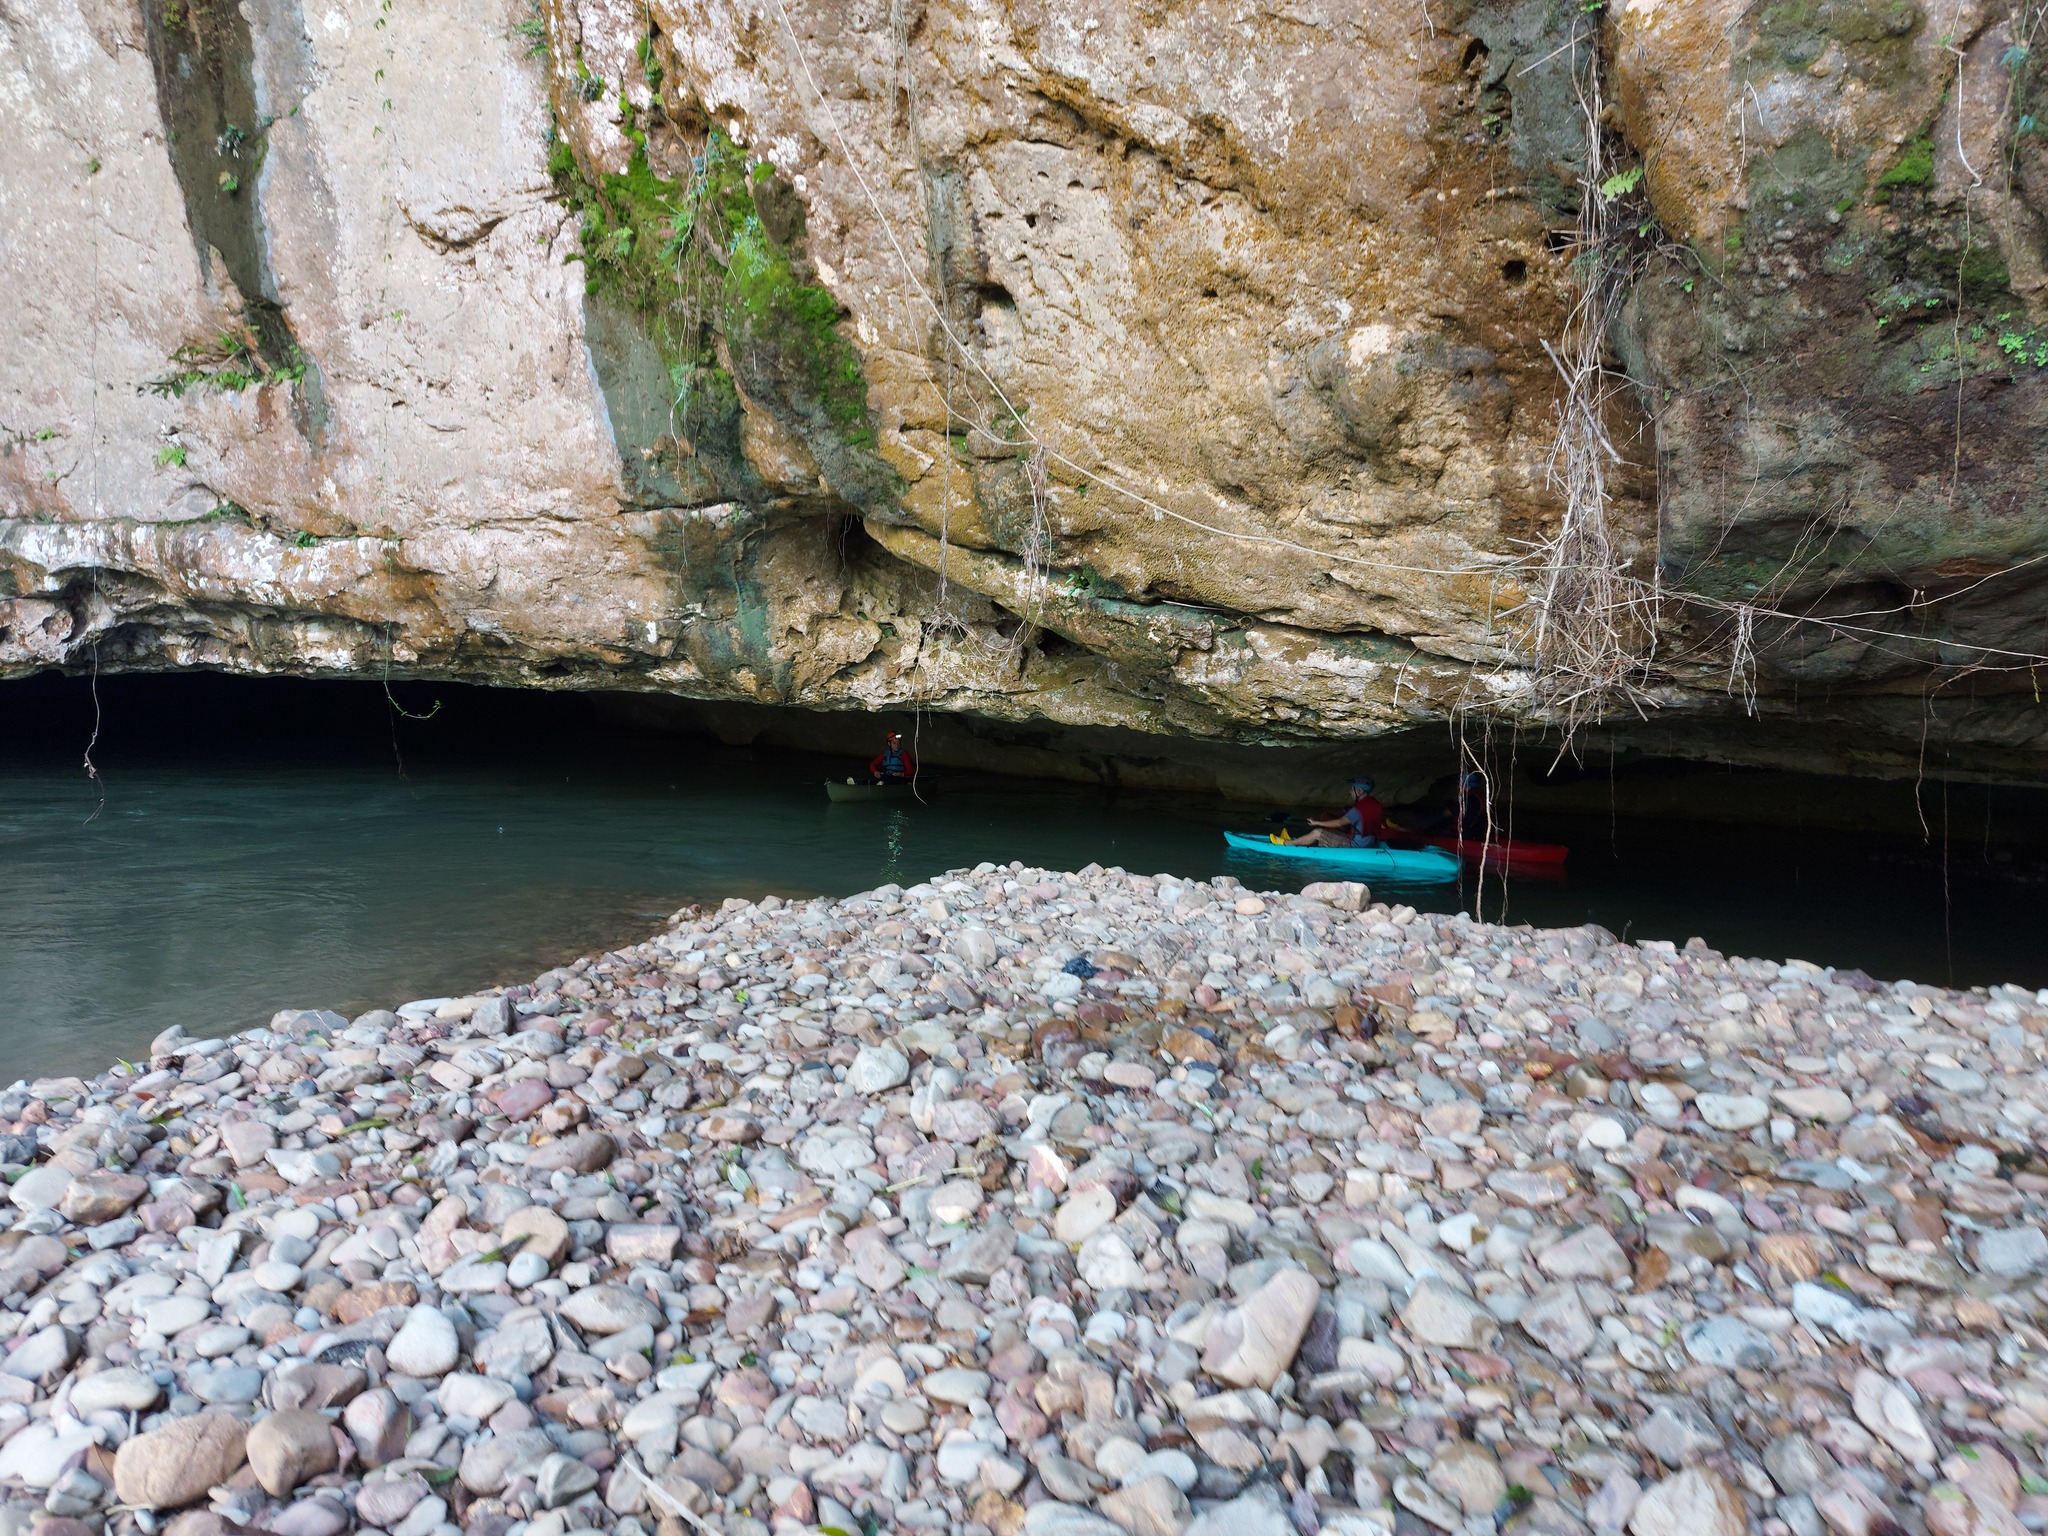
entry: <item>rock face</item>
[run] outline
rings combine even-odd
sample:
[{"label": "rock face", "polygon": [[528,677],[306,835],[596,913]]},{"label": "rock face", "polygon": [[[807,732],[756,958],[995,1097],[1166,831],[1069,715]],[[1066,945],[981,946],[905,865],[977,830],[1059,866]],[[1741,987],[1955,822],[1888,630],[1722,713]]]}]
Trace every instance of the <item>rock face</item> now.
[{"label": "rock face", "polygon": [[[2009,86],[2010,24],[1998,8],[1848,7],[1443,5],[1390,15],[1306,7],[1244,25],[1220,7],[1078,0],[1023,4],[548,0],[517,28],[493,0],[302,20],[295,6],[55,0],[4,24],[0,79],[19,113],[0,239],[10,253],[11,345],[0,350],[0,676],[54,665],[452,676],[835,708],[926,706],[1224,741],[1309,741],[1378,735],[1471,701],[1522,714],[1540,704],[1520,640],[1528,547],[1562,511],[1545,469],[1558,415],[1554,345],[1580,292],[1572,245],[1586,152],[1579,98],[1599,86],[1614,103],[1609,522],[1634,575],[1705,600],[1664,605],[1660,702],[1725,710],[1731,635],[1757,644],[1758,709],[1816,728],[1751,731],[1724,752],[1840,764],[1847,721],[1864,765],[1914,757],[1920,676],[2038,649],[2048,382],[2048,156]],[[1949,748],[1993,772],[2036,762],[2042,728],[1994,666],[1944,721]]]}]

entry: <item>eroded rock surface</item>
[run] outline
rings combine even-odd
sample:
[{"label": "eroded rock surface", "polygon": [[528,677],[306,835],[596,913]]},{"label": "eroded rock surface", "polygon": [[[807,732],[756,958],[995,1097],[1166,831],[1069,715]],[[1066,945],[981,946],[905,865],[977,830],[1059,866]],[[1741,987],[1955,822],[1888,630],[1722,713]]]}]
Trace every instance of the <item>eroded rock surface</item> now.
[{"label": "eroded rock surface", "polygon": [[928,706],[1222,740],[1357,739],[1468,706],[1527,711],[1520,560],[1560,513],[1547,473],[1559,378],[1547,353],[1579,291],[1572,247],[1585,149],[1579,97],[1598,78],[1613,102],[1616,248],[1629,277],[1615,337],[1610,518],[1635,569],[1722,606],[1667,608],[1665,705],[1725,707],[1737,604],[1836,615],[1834,627],[1758,618],[1760,709],[1815,725],[1802,751],[1836,763],[1846,721],[1867,763],[1919,732],[1924,677],[1978,666],[1947,723],[1952,747],[1994,768],[2032,764],[2040,733],[2008,652],[2044,649],[2038,582],[2048,333],[2044,182],[2019,19],[1990,4],[1781,7],[1456,3],[1396,12],[1083,3],[552,0],[517,16],[496,0],[426,7],[63,0],[0,21],[0,71],[20,113],[0,218],[14,305],[0,370],[0,672],[83,665],[434,675],[829,707]]}]

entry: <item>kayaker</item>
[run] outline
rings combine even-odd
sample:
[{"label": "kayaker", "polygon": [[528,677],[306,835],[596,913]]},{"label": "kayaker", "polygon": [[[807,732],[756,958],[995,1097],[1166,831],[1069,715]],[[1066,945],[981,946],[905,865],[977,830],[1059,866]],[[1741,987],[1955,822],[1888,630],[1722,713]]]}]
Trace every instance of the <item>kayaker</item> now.
[{"label": "kayaker", "polygon": [[1302,846],[1353,847],[1384,847],[1383,835],[1386,825],[1386,814],[1383,804],[1374,797],[1374,781],[1363,776],[1351,779],[1352,802],[1344,812],[1333,818],[1309,818],[1313,831],[1291,840]]},{"label": "kayaker", "polygon": [[1463,775],[1459,797],[1458,816],[1458,835],[1467,841],[1478,842],[1488,839],[1490,831],[1490,812],[1484,775],[1476,771],[1469,771]]},{"label": "kayaker", "polygon": [[870,781],[877,784],[900,784],[910,782],[916,775],[916,763],[913,755],[902,747],[901,733],[887,732],[884,750],[869,763]]}]

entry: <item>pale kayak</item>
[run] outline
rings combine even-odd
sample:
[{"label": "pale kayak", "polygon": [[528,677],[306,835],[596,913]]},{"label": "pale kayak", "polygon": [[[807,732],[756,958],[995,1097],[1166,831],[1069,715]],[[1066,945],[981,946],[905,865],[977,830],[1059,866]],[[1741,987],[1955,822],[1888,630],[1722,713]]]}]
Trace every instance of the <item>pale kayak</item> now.
[{"label": "pale kayak", "polygon": [[[918,798],[918,788],[909,782],[879,784],[862,781],[826,781],[825,786],[829,800],[835,803],[894,802],[910,801]],[[923,789],[927,794],[931,787],[928,782]]]},{"label": "pale kayak", "polygon": [[1369,879],[1434,883],[1455,880],[1460,872],[1460,860],[1452,854],[1438,849],[1350,848],[1274,843],[1268,835],[1224,832],[1227,845],[1243,853],[1288,860],[1311,861],[1324,867]]}]

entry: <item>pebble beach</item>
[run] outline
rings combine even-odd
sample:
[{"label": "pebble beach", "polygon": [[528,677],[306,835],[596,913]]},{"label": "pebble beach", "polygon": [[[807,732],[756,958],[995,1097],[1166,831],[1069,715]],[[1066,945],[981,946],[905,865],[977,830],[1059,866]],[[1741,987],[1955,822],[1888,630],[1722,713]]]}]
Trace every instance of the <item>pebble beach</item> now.
[{"label": "pebble beach", "polygon": [[0,1166],[13,1207],[0,1243],[0,1536],[331,1536],[357,1529],[401,1536],[875,1536],[889,1530],[987,1536],[1591,1536],[2007,1536],[2048,1529],[2048,1342],[2040,1328],[2048,1254],[2048,992],[1890,984],[1816,964],[1422,914],[1342,882],[1284,895],[1093,867],[1071,874],[988,864],[853,897],[687,909],[646,942],[550,970],[527,984],[345,1017],[315,1007],[225,1039],[159,1035],[145,1060],[0,1092]]}]

